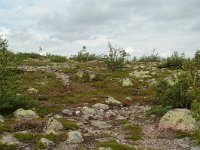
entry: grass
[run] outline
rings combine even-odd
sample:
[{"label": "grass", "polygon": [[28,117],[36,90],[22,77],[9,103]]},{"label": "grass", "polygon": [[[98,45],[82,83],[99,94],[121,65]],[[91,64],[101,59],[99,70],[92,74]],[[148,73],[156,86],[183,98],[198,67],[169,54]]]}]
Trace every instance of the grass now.
[{"label": "grass", "polygon": [[15,133],[14,135],[19,141],[23,142],[34,141],[34,143],[38,141],[42,136],[43,135],[31,133],[23,134],[25,133]]},{"label": "grass", "polygon": [[125,124],[123,128],[123,130],[127,132],[128,135],[127,135],[126,139],[130,140],[135,141],[142,139],[142,131],[140,127],[135,125],[129,124]]},{"label": "grass", "polygon": [[74,122],[69,120],[68,120],[64,118],[61,118],[57,120],[62,123],[63,126],[66,131],[71,130],[77,130],[81,127]]},{"label": "grass", "polygon": [[106,142],[100,143],[99,142],[98,147],[109,147],[114,150],[135,150],[135,149],[127,145],[121,144],[117,143],[119,142],[113,141],[108,141]]}]

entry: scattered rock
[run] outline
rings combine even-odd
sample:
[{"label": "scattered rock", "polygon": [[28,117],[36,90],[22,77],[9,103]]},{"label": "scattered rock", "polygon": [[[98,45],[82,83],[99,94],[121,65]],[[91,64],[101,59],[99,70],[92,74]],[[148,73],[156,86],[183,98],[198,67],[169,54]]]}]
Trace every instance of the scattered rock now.
[{"label": "scattered rock", "polygon": [[94,104],[93,107],[93,108],[103,110],[108,110],[109,108],[109,106],[105,104],[97,103],[98,104]]},{"label": "scattered rock", "polygon": [[117,114],[111,110],[108,110],[105,115],[105,117],[108,117],[106,118],[111,117],[115,117]]},{"label": "scattered rock", "polygon": [[29,88],[27,91],[30,93],[38,93],[38,90],[34,88]]},{"label": "scattered rock", "polygon": [[18,109],[14,112],[14,116],[17,118],[38,118],[39,117],[34,111],[30,110],[25,110],[21,108],[19,109]]},{"label": "scattered rock", "polygon": [[51,141],[45,138],[41,138],[40,141],[43,145],[45,148],[52,148],[54,146],[54,142]]},{"label": "scattered rock", "polygon": [[99,150],[113,150],[109,147],[101,147],[99,148],[97,149]]},{"label": "scattered rock", "polygon": [[4,122],[4,118],[1,114],[0,116],[0,122],[3,123]]},{"label": "scattered rock", "polygon": [[92,116],[96,114],[96,111],[93,109],[86,106],[83,107],[83,112],[85,115]]},{"label": "scattered rock", "polygon": [[133,84],[131,80],[127,78],[124,78],[122,81],[122,86],[124,87],[128,87],[133,86]]},{"label": "scattered rock", "polygon": [[68,133],[68,137],[67,142],[69,143],[78,144],[83,142],[84,140],[80,131],[71,131]]},{"label": "scattered rock", "polygon": [[60,122],[55,119],[51,117],[48,121],[46,125],[43,130],[45,130],[43,131],[47,134],[53,133],[54,134],[58,134],[59,131],[63,130],[64,127],[63,126]]},{"label": "scattered rock", "polygon": [[101,129],[110,128],[113,126],[103,121],[97,121],[99,120],[95,121],[92,121],[91,125],[92,123],[92,125]]},{"label": "scattered rock", "polygon": [[196,121],[192,116],[191,111],[187,109],[175,109],[167,112],[161,119],[159,123],[159,129],[161,130],[170,129],[175,130],[188,131],[192,131],[196,129]]},{"label": "scattered rock", "polygon": [[69,75],[65,74],[66,73],[61,73],[57,72],[55,73],[57,78],[60,79],[64,86],[70,86],[70,82]]},{"label": "scattered rock", "polygon": [[12,134],[7,134],[3,135],[4,136],[0,139],[0,143],[10,145],[21,145],[22,143],[17,140]]},{"label": "scattered rock", "polygon": [[65,109],[61,112],[65,115],[71,115],[70,110],[69,109]]},{"label": "scattered rock", "polygon": [[114,98],[110,96],[108,96],[107,100],[105,102],[108,104],[119,106],[122,106],[122,103]]}]

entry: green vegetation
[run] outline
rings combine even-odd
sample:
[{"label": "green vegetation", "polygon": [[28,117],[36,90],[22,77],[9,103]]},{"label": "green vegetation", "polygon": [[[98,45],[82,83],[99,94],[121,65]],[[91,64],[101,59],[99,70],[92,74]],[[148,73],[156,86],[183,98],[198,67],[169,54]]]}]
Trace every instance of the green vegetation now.
[{"label": "green vegetation", "polygon": [[99,142],[98,147],[109,147],[114,150],[135,150],[135,149],[127,145],[117,143],[116,141],[108,141],[106,142],[100,143]]},{"label": "green vegetation", "polygon": [[158,116],[162,116],[168,111],[172,108],[171,107],[167,107],[160,105],[159,106],[155,106],[153,107],[149,110],[145,112],[147,116],[154,115]]},{"label": "green vegetation", "polygon": [[152,54],[149,56],[143,56],[138,60],[141,62],[160,62],[162,60],[158,53],[155,53],[155,49],[154,49]]},{"label": "green vegetation", "polygon": [[29,103],[28,102],[24,97],[19,94],[18,93],[18,88],[17,90],[18,85],[17,85],[16,81],[20,72],[17,68],[16,59],[14,53],[11,52],[7,50],[8,46],[8,42],[6,40],[2,40],[0,37],[0,113],[10,113],[14,111],[19,108],[25,108],[29,107]]},{"label": "green vegetation", "polygon": [[78,54],[71,57],[71,59],[73,59],[79,62],[83,62],[97,60],[99,59],[99,56],[97,56],[94,54],[90,54],[90,53],[86,51],[86,45],[85,47],[84,45],[82,50],[78,52]]},{"label": "green vegetation", "polygon": [[161,68],[165,68],[178,69],[182,69],[183,67],[184,61],[186,61],[184,54],[181,55],[181,56],[177,53],[179,52],[174,52],[174,54],[170,57],[168,57],[165,61],[161,63],[162,64],[157,67]]},{"label": "green vegetation", "polygon": [[130,124],[125,124],[123,128],[123,130],[127,132],[128,136],[126,138],[130,140],[135,141],[142,139],[142,130],[139,126]]},{"label": "green vegetation", "polygon": [[127,57],[130,55],[124,51],[126,50],[120,48],[116,48],[111,45],[111,43],[108,43],[109,53],[105,58],[105,60],[104,61],[107,66],[108,70],[113,71],[121,70],[125,67],[127,62]]},{"label": "green vegetation", "polygon": [[55,55],[48,54],[47,57],[48,58],[49,58],[51,62],[61,63],[62,62],[66,62],[67,60],[67,58],[63,56]]},{"label": "green vegetation", "polygon": [[61,118],[57,120],[60,121],[62,124],[65,130],[76,130],[80,128],[79,125],[78,126],[75,122],[65,119],[66,118]]}]

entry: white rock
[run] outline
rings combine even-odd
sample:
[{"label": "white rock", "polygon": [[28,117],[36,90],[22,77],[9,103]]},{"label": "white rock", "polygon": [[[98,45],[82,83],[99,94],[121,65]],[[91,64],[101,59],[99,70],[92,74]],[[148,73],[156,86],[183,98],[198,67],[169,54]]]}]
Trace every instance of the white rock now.
[{"label": "white rock", "polygon": [[98,109],[105,110],[109,109],[109,106],[105,104],[97,103],[98,104],[94,104],[93,107],[93,108]]},{"label": "white rock", "polygon": [[40,141],[44,146],[46,148],[52,148],[50,147],[54,146],[54,142],[51,141],[45,138],[41,138]]},{"label": "white rock", "polygon": [[51,117],[48,121],[46,125],[43,130],[45,130],[43,131],[47,134],[51,134],[50,133],[56,134],[60,131],[64,129],[63,125],[58,121],[55,119]]},{"label": "white rock", "polygon": [[23,117],[28,118],[38,118],[39,117],[34,111],[30,110],[25,110],[21,108],[19,109],[18,109],[14,112],[14,116],[17,118],[25,118]]},{"label": "white rock", "polygon": [[107,100],[105,102],[108,104],[120,106],[122,106],[122,103],[114,98],[110,96],[108,96]]},{"label": "white rock", "polygon": [[0,116],[0,122],[3,123],[4,122],[4,118],[1,114]]},{"label": "white rock", "polygon": [[71,131],[68,133],[68,137],[67,142],[69,143],[78,144],[83,142],[84,140],[80,131]]},{"label": "white rock", "polygon": [[133,84],[131,80],[127,78],[124,78],[122,81],[122,86],[124,87],[128,87],[133,86]]},{"label": "white rock", "polygon": [[92,123],[92,125],[101,129],[111,128],[113,126],[103,121],[96,120],[98,121],[92,121],[91,125]]},{"label": "white rock", "polygon": [[7,135],[2,135],[4,136],[0,139],[0,143],[10,145],[21,145],[22,143],[17,140],[12,134],[5,134]]}]

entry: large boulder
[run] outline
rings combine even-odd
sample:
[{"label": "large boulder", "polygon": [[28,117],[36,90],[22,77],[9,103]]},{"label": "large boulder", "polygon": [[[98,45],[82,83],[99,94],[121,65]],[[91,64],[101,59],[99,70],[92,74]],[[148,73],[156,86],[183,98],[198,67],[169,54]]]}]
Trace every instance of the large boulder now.
[{"label": "large boulder", "polygon": [[124,78],[122,81],[122,86],[124,87],[128,87],[133,86],[133,84],[131,80],[127,78]]},{"label": "large boulder", "polygon": [[122,106],[122,103],[114,98],[110,96],[109,95],[105,102],[108,104],[112,105],[121,106]]},{"label": "large boulder", "polygon": [[50,133],[56,134],[62,130],[64,129],[63,125],[58,121],[55,119],[51,117],[48,121],[46,125],[43,130],[45,130],[43,131],[47,134],[52,134]]},{"label": "large boulder", "polygon": [[107,110],[109,109],[109,106],[105,104],[99,103],[97,103],[93,105],[93,108],[100,110],[104,110],[102,111]]},{"label": "large boulder", "polygon": [[159,129],[162,130],[170,129],[175,130],[188,131],[192,131],[196,129],[197,128],[197,124],[195,119],[193,118],[190,110],[186,109],[175,109],[167,112],[161,119],[159,123]]},{"label": "large boulder", "polygon": [[21,108],[19,109],[18,109],[14,112],[14,116],[17,118],[38,118],[39,117],[34,111],[30,110],[25,110]]},{"label": "large boulder", "polygon": [[67,142],[69,143],[78,144],[83,142],[84,140],[80,131],[71,131],[68,133],[68,137]]},{"label": "large boulder", "polygon": [[0,140],[0,143],[8,145],[21,145],[22,143],[17,140],[12,134],[5,134],[5,136],[4,134]]}]

